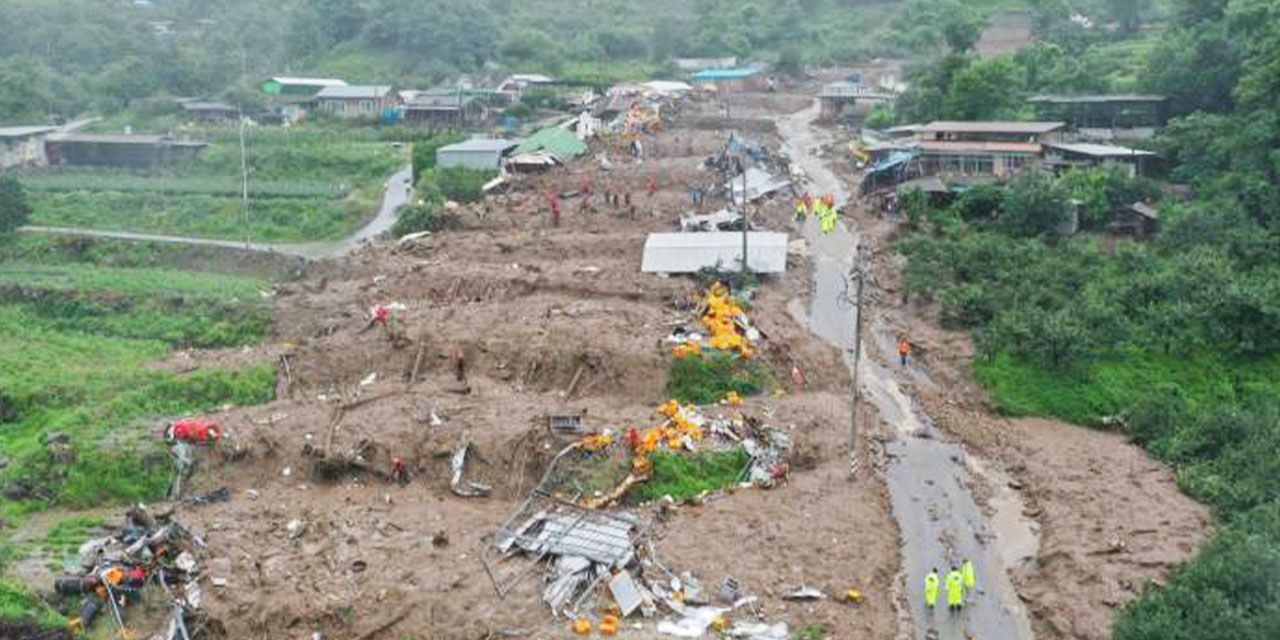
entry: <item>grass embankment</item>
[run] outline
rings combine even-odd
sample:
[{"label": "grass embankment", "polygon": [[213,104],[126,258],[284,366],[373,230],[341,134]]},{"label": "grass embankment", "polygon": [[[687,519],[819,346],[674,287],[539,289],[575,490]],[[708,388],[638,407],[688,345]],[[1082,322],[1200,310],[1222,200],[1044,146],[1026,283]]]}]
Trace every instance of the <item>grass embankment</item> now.
[{"label": "grass embankment", "polygon": [[382,182],[407,160],[403,149],[394,148],[377,130],[324,131],[299,127],[293,130],[256,129],[250,134],[248,150],[251,205],[247,218],[242,204],[239,141],[238,134],[225,131],[202,132],[212,143],[195,161],[179,167],[165,168],[150,176],[124,170],[82,168],[23,173],[22,180],[29,190],[34,211],[31,224],[239,240],[250,238],[256,242],[287,243],[340,239],[352,232],[377,212]]},{"label": "grass embankment", "polygon": [[1003,353],[988,361],[980,360],[974,364],[977,378],[990,390],[999,410],[1013,416],[1053,416],[1078,424],[1097,424],[1101,418],[1126,413],[1154,392],[1172,392],[1197,407],[1210,408],[1217,404],[1260,392],[1280,398],[1280,356],[1235,360],[1219,354],[1205,353],[1191,357],[1156,354],[1136,349],[1122,357],[1108,357],[1063,370],[1045,368]]},{"label": "grass embankment", "polygon": [[[0,483],[27,488],[25,499],[4,501],[0,515],[18,514],[56,505],[79,508],[115,501],[152,500],[163,496],[169,470],[162,443],[152,431],[164,417],[234,405],[260,404],[273,398],[276,371],[268,366],[242,370],[203,370],[181,375],[149,368],[174,347],[218,347],[257,343],[271,327],[271,308],[258,292],[268,287],[263,281],[217,274],[154,269],[124,269],[85,264],[41,265],[5,262],[0,268],[0,449],[10,463],[0,474]],[[66,434],[70,444],[59,462],[45,443],[51,431]]]},{"label": "grass embankment", "polygon": [[765,386],[765,375],[763,369],[756,363],[734,356],[705,352],[709,355],[680,357],[673,361],[667,385],[667,395],[683,403],[702,405],[713,404],[722,400],[732,391],[743,397],[759,394]]},{"label": "grass embankment", "polygon": [[662,499],[668,495],[678,502],[698,496],[705,491],[712,491],[731,486],[740,480],[744,470],[750,461],[750,457],[740,445],[726,451],[706,452],[697,454],[669,453],[656,454],[652,457],[653,469],[650,479],[636,486],[629,495],[630,500],[639,503]]}]

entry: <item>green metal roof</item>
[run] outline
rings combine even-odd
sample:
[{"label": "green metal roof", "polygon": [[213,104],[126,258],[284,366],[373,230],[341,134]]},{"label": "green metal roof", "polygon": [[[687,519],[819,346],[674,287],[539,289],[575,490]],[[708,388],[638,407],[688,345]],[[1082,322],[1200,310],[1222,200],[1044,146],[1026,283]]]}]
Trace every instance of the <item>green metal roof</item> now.
[{"label": "green metal roof", "polygon": [[572,131],[558,127],[549,127],[536,132],[528,138],[517,148],[516,153],[521,154],[545,150],[562,160],[573,158],[583,154],[587,151],[586,145]]}]

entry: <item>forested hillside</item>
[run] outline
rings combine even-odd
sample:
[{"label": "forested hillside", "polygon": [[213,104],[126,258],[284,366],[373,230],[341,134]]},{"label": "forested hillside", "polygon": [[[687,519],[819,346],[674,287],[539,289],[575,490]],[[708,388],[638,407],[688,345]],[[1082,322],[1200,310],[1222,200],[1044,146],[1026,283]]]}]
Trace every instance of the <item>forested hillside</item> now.
[{"label": "forested hillside", "polygon": [[[1070,18],[1037,22],[1044,41],[1012,57],[979,60],[960,49],[919,70],[910,93],[887,118],[985,118],[1025,116],[1018,101],[1032,91],[1143,91],[1169,95],[1173,121],[1151,144],[1167,161],[1166,184],[1097,169],[1061,175],[1026,174],[1006,186],[973,188],[947,206],[933,206],[917,191],[905,206],[917,231],[899,247],[910,257],[909,287],[913,293],[938,299],[944,325],[971,330],[979,349],[976,372],[1005,412],[1050,415],[1086,424],[1121,427],[1153,454],[1176,467],[1182,489],[1217,508],[1222,524],[1215,540],[1171,580],[1124,610],[1115,633],[1122,640],[1274,639],[1280,619],[1280,407],[1280,151],[1280,0],[1179,0],[1172,5],[1167,28],[1150,36],[1149,53],[1127,78],[1111,72],[1118,68],[1105,40],[1077,39]],[[1116,241],[1105,233],[1119,211],[1144,200],[1159,211],[1159,230],[1149,242]],[[1054,233],[1074,201],[1083,232],[1067,239]]]},{"label": "forested hillside", "polygon": [[943,39],[933,17],[965,7],[979,13],[1026,6],[1024,0],[905,2],[893,0],[654,0],[646,3],[627,0],[480,0],[465,3],[442,0],[6,0],[1,8],[7,33],[0,40],[0,123],[31,123],[53,115],[67,117],[91,110],[104,113],[146,106],[149,98],[181,96],[224,97],[250,103],[264,74],[335,75],[353,82],[374,82],[423,87],[459,72],[542,72],[564,77],[590,79],[661,75],[672,56],[732,56],[778,64],[784,69],[868,60],[874,57],[905,57],[937,54]]}]

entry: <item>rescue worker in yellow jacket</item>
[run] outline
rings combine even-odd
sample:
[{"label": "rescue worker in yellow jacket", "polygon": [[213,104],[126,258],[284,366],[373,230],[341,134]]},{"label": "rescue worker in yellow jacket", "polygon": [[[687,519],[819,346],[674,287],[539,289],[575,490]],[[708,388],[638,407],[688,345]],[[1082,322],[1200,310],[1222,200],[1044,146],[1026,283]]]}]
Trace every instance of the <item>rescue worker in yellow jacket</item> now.
[{"label": "rescue worker in yellow jacket", "polygon": [[966,557],[961,564],[961,571],[966,595],[975,589],[976,583],[976,572],[973,563]]},{"label": "rescue worker in yellow jacket", "polygon": [[946,577],[946,581],[947,597],[949,609],[953,612],[958,612],[963,608],[964,602],[964,593],[963,578],[959,569],[953,566]]},{"label": "rescue worker in yellow jacket", "polygon": [[938,600],[939,590],[939,574],[935,567],[925,578],[925,600],[927,608],[932,609],[936,606]]}]

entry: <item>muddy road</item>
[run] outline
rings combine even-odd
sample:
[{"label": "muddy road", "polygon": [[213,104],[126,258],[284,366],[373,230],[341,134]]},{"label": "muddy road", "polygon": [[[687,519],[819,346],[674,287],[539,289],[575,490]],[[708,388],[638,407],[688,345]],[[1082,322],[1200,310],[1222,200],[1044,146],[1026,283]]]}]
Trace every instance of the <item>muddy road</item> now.
[{"label": "muddy road", "polygon": [[[1009,570],[1036,553],[1037,537],[1033,525],[1022,517],[1022,505],[1016,493],[1005,489],[995,492],[985,512],[972,492],[975,482],[1003,488],[995,473],[958,444],[949,441],[898,384],[900,376],[927,377],[923,372],[897,366],[894,335],[887,339],[864,340],[864,356],[857,374],[863,394],[877,409],[890,434],[884,448],[889,459],[887,478],[894,514],[901,531],[903,581],[917,638],[1020,640],[1033,638],[1027,615],[1012,586]],[[859,250],[859,234],[843,220],[832,235],[822,236],[816,219],[808,220],[804,233],[814,264],[814,292],[809,310],[793,307],[816,335],[843,348],[850,368],[854,366],[856,311],[850,273]],[[813,195],[834,194],[839,207],[851,202],[849,191],[818,153],[831,140],[812,125],[820,112],[816,104],[777,122],[786,153],[805,170]],[[935,566],[943,575],[951,565],[958,565],[965,557],[973,560],[977,569],[977,586],[962,614],[949,614],[944,606],[933,612],[925,607],[923,589],[925,575]],[[887,330],[872,316],[865,327],[870,336],[883,336]]]}]

